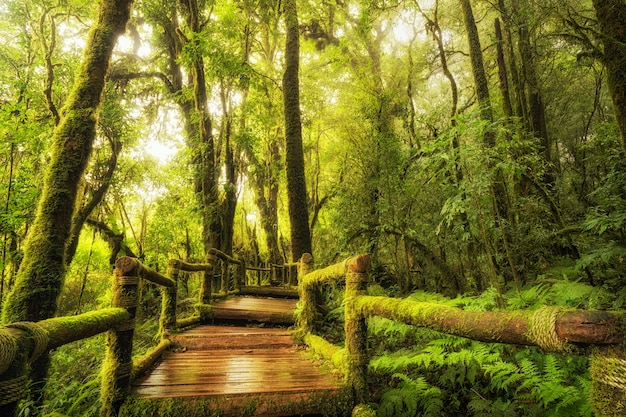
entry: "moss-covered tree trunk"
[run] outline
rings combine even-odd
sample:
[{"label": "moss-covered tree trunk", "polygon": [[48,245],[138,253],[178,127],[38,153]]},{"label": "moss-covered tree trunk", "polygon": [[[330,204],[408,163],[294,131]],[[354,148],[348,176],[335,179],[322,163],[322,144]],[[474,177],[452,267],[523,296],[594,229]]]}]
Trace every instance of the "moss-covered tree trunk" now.
[{"label": "moss-covered tree trunk", "polygon": [[44,181],[44,185],[36,216],[25,245],[25,254],[14,286],[3,312],[3,324],[21,320],[36,321],[50,317],[55,313],[57,297],[62,286],[65,270],[64,264],[65,248],[69,238],[79,183],[89,159],[96,134],[96,118],[112,51],[118,36],[123,33],[130,13],[131,0],[103,0],[100,5],[97,21],[89,35],[82,64],[79,70],[73,90],[61,115],[61,121],[54,134],[52,156]]},{"label": "moss-covered tree trunk", "polygon": [[604,63],[606,67],[608,83],[613,103],[617,123],[621,134],[623,147],[626,149],[626,3],[622,0],[594,0],[593,3],[600,28],[604,52]]},{"label": "moss-covered tree trunk", "polygon": [[[525,121],[530,131],[539,141],[541,155],[545,161],[549,163],[552,161],[551,150],[551,145],[548,134],[545,111],[545,105],[544,105],[537,74],[536,54],[533,50],[530,27],[531,25],[530,17],[531,12],[528,4],[524,1],[511,2],[513,17],[517,23],[518,43],[519,55],[521,60],[520,65],[520,71],[526,95],[528,113]],[[554,180],[553,175],[549,173],[544,179],[550,185]]]},{"label": "moss-covered tree trunk", "polygon": [[[474,78],[475,88],[480,108],[480,114],[482,119],[488,122],[493,121],[493,112],[491,104],[488,81],[484,67],[482,52],[478,30],[471,5],[469,0],[460,0],[463,13],[468,40],[472,70]],[[485,146],[490,147],[495,146],[495,133],[488,129],[484,134],[483,139]]]},{"label": "moss-covered tree trunk", "polygon": [[284,5],[285,21],[287,30],[285,56],[285,70],[283,78],[283,89],[286,145],[286,171],[289,215],[290,219],[292,260],[297,261],[303,253],[312,253],[312,247],[308,217],[307,195],[302,138],[299,87],[299,33],[296,0],[285,0]]},{"label": "moss-covered tree trunk", "polygon": [[[96,119],[112,52],[118,36],[123,33],[130,14],[132,0],[101,0],[97,17],[88,37],[82,63],[78,71],[73,89],[61,114],[61,120],[54,133],[52,153],[36,215],[25,244],[24,258],[17,275],[15,283],[2,312],[2,322],[6,324],[18,321],[37,321],[51,317],[56,313],[57,299],[62,287],[65,275],[65,251],[70,235],[79,184],[89,159],[96,134]],[[33,364],[31,377],[35,381],[43,381],[49,364],[48,355],[43,356]]]}]

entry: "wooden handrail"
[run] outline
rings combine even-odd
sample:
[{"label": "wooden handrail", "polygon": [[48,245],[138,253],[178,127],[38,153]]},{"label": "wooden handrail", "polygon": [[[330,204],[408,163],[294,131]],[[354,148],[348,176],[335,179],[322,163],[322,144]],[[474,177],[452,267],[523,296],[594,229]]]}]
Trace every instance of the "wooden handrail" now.
[{"label": "wooden handrail", "polygon": [[140,276],[147,280],[159,285],[166,287],[173,287],[176,285],[175,281],[168,277],[163,275],[144,264],[135,258],[125,256],[118,259],[115,264],[116,270],[120,271],[122,275],[130,274],[133,276]]},{"label": "wooden handrail", "polygon": [[130,317],[127,310],[122,308],[107,308],[78,315],[54,318],[36,322],[22,322],[10,324],[0,329],[0,416],[13,416],[17,409],[17,404],[24,394],[27,385],[25,380],[26,366],[34,361],[43,353],[63,345],[99,334],[123,324],[128,321]]},{"label": "wooden handrail", "polygon": [[210,270],[214,267],[214,263],[191,263],[187,262],[177,259],[173,259],[169,261],[171,266],[183,271],[192,272],[198,272]]},{"label": "wooden handrail", "polygon": [[241,261],[236,259],[217,249],[213,248],[212,247],[209,251],[209,255],[213,255],[222,260],[233,264],[237,264],[237,265],[241,264]]},{"label": "wooden handrail", "polygon": [[[624,326],[626,319],[625,315],[602,311],[570,310],[557,307],[548,307],[537,310],[497,311],[468,311],[440,304],[377,296],[362,296],[353,301],[355,309],[363,317],[379,316],[399,322],[428,328],[442,332],[485,342],[541,346],[544,350],[567,351],[569,342],[582,346],[591,345],[621,344],[624,340]],[[544,335],[539,327],[550,328],[552,325],[552,332]]]}]

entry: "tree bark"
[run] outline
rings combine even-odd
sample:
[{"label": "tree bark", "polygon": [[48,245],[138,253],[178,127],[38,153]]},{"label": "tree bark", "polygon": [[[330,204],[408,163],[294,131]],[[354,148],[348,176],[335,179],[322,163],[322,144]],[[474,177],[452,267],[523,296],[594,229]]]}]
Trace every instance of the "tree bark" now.
[{"label": "tree bark", "polygon": [[500,21],[497,17],[494,21],[494,27],[497,44],[497,60],[499,80],[499,85],[502,97],[503,106],[502,107],[504,115],[507,120],[512,118],[513,114],[513,110],[510,95],[510,91],[508,79],[508,74],[505,56],[504,41]]},{"label": "tree bark", "polygon": [[292,261],[296,261],[305,253],[312,253],[312,245],[309,226],[307,196],[302,137],[299,89],[299,30],[296,0],[286,0],[284,4],[285,22],[287,30],[286,37],[285,62],[285,70],[283,78],[283,88],[286,146],[286,169],[288,201],[291,235],[291,252]]},{"label": "tree bark", "polygon": [[600,28],[604,50],[603,59],[606,69],[609,88],[613,103],[616,120],[622,137],[622,145],[626,150],[626,3],[622,0],[594,0],[593,3]]},{"label": "tree bark", "polygon": [[[489,122],[493,122],[493,113],[492,109],[488,82],[485,70],[478,30],[471,5],[469,0],[460,0],[463,12],[465,25],[467,33],[472,69],[475,85],[476,92],[480,108],[480,115],[483,120]],[[495,135],[493,131],[489,129],[484,132],[483,140],[486,147],[491,147],[495,146]]]},{"label": "tree bark", "polygon": [[[546,122],[545,109],[537,75],[536,61],[531,42],[531,35],[528,28],[529,24],[527,5],[522,3],[523,10],[518,10],[518,2],[512,2],[514,18],[518,20],[518,45],[521,61],[522,72],[528,106],[528,117],[527,124],[534,136],[539,139],[541,154],[544,160],[549,163],[552,161],[551,150],[551,144],[548,135]],[[546,183],[551,184],[554,180],[553,175],[549,174],[545,179]]]},{"label": "tree bark", "polygon": [[94,210],[104,198],[110,186],[113,175],[117,166],[117,160],[122,148],[122,143],[118,140],[110,138],[111,154],[105,165],[105,171],[99,179],[100,184],[91,194],[91,198],[77,210],[76,214],[73,219],[70,236],[65,253],[65,263],[69,266],[72,261],[77,249],[81,231],[83,226]]}]

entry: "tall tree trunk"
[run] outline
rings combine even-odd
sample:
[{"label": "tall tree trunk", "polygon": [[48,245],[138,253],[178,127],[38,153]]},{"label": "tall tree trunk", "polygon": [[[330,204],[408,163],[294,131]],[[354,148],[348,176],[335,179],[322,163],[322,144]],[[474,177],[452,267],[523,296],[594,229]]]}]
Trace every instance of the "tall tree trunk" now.
[{"label": "tall tree trunk", "polygon": [[[433,38],[437,45],[439,58],[442,70],[450,85],[451,93],[450,124],[454,130],[457,125],[456,117],[458,112],[458,87],[455,79],[449,68],[448,64],[447,55],[443,41],[443,35],[438,18],[438,1],[436,2],[432,18],[428,17],[416,1],[416,4],[420,12],[428,24],[427,26],[432,34]],[[460,146],[459,135],[455,132],[452,138],[452,147],[454,151],[454,173],[457,185],[461,184],[464,178],[460,158]],[[465,269],[461,264],[461,278],[456,274],[443,274],[447,277],[455,284],[459,292],[463,292],[467,291],[468,286],[465,280]],[[463,250],[470,264],[469,272],[480,269],[475,264],[475,258],[472,253],[474,245],[473,239],[469,239],[467,246]],[[463,229],[466,233],[471,234],[471,229],[469,220],[466,212],[461,212],[460,217]],[[416,245],[425,255],[429,259],[436,259],[425,252],[430,250],[424,245]],[[483,288],[478,277],[476,280],[480,291]],[[432,263],[441,270],[440,265],[434,262]],[[462,196],[465,200],[466,195]]]},{"label": "tall tree trunk", "polygon": [[[521,3],[522,10],[518,9],[520,2],[512,2],[513,9],[512,10],[518,23],[518,45],[520,54],[522,71],[528,105],[528,117],[527,124],[534,136],[539,139],[540,148],[543,159],[549,163],[552,161],[551,152],[551,145],[548,135],[546,121],[545,110],[538,80],[535,56],[532,46],[527,6],[525,1]],[[554,180],[553,175],[549,175],[545,179],[547,184],[551,184]]]},{"label": "tall tree trunk", "polygon": [[276,169],[280,164],[280,150],[277,139],[270,141],[268,149],[269,152],[267,165],[263,166],[258,160],[253,151],[249,148],[246,149],[247,158],[250,165],[254,168],[254,172],[251,176],[251,182],[255,195],[255,204],[259,212],[261,226],[265,234],[266,245],[268,252],[268,262],[279,264],[283,261],[280,249],[278,235],[278,207],[279,179],[275,176]]},{"label": "tall tree trunk", "polygon": [[511,76],[512,90],[514,97],[514,106],[511,107],[514,111],[514,115],[522,120],[526,120],[528,113],[524,90],[520,76],[520,71],[517,64],[517,60],[511,32],[511,16],[505,4],[504,0],[498,0],[498,7],[503,24],[503,34],[505,59]]},{"label": "tall tree trunk", "polygon": [[[78,191],[78,187],[89,159],[96,134],[96,119],[113,48],[119,35],[123,33],[130,14],[132,0],[101,0],[98,15],[87,39],[84,56],[72,91],[62,112],[60,122],[54,133],[51,159],[45,176],[43,189],[33,224],[25,243],[24,258],[17,275],[15,284],[2,311],[2,323],[9,323],[19,321],[37,321],[51,317],[55,314],[58,299],[65,277],[65,249],[70,235]],[[37,389],[41,389],[40,382],[44,380],[49,366],[49,355],[42,355],[32,366],[31,376]],[[40,393],[35,392],[37,403],[41,400]]]},{"label": "tall tree trunk", "polygon": [[[488,81],[484,67],[482,52],[478,30],[471,5],[469,0],[460,0],[464,18],[465,26],[467,33],[470,55],[470,57],[476,92],[480,108],[480,115],[483,121],[493,122],[493,112],[491,104]],[[485,146],[490,148],[495,146],[495,134],[492,129],[487,129],[484,133],[483,139]]]},{"label": "tall tree trunk", "polygon": [[[3,229],[2,252],[0,278],[0,315],[2,311],[3,298],[5,290],[5,278],[7,269],[7,262],[8,242],[9,234],[13,231],[9,231],[8,225],[5,224],[1,225]],[[8,216],[9,211],[12,198],[13,184],[13,179],[15,164],[15,144],[10,135],[9,138],[11,141],[9,155],[9,171],[7,181],[6,201],[3,212]]]},{"label": "tall tree trunk", "polygon": [[70,238],[66,247],[65,256],[65,263],[69,266],[72,261],[77,249],[81,231],[86,221],[104,198],[110,186],[113,175],[117,166],[117,160],[122,148],[122,144],[117,138],[109,138],[112,152],[106,164],[105,171],[99,180],[100,184],[91,194],[91,198],[77,210],[72,222]]},{"label": "tall tree trunk", "polygon": [[504,46],[505,44],[503,37],[500,19],[496,18],[494,21],[494,27],[497,44],[497,60],[499,80],[499,85],[502,98],[502,110],[507,120],[513,116],[513,109],[510,97],[510,92]]},{"label": "tall tree trunk", "polygon": [[[208,100],[203,56],[199,54],[194,54],[192,61],[189,75],[194,95],[193,107],[188,122],[188,133],[196,166],[196,190],[200,203],[203,221],[203,242],[206,254],[211,247],[221,249],[221,227],[217,186],[215,146],[212,130],[212,121],[207,108]],[[179,0],[188,29],[192,35],[183,40],[188,43],[199,42],[201,30],[200,13],[197,0]],[[179,30],[179,35],[185,37]]]},{"label": "tall tree trunk", "polygon": [[220,249],[227,254],[232,255],[233,247],[234,221],[237,202],[237,175],[232,140],[232,117],[227,97],[228,92],[222,82],[221,91],[221,96],[224,122],[221,131],[223,137],[224,147],[224,167],[226,175],[224,189],[225,196],[220,208],[221,218],[221,245]]},{"label": "tall tree trunk", "polygon": [[600,28],[604,50],[603,59],[606,68],[608,84],[612,99],[617,123],[621,134],[623,147],[626,149],[626,3],[622,0],[593,0],[593,4],[595,9]]},{"label": "tall tree trunk", "polygon": [[83,60],[73,90],[61,115],[61,121],[54,134],[52,157],[45,176],[43,190],[36,215],[25,245],[25,255],[16,279],[15,286],[8,299],[3,314],[3,323],[21,320],[36,321],[51,317],[56,309],[56,301],[62,285],[65,272],[65,246],[69,238],[74,210],[67,209],[75,207],[79,184],[90,156],[95,135],[96,118],[112,51],[118,36],[123,33],[130,13],[131,0],[103,0],[100,5],[97,22],[89,34]]},{"label": "tall tree trunk", "polygon": [[[493,120],[493,111],[490,97],[489,86],[484,66],[479,35],[471,5],[469,0],[460,0],[467,34],[472,68],[477,96],[480,108],[480,118],[492,125]],[[508,212],[506,201],[506,191],[501,173],[497,171],[493,180],[494,194],[494,206],[495,218],[499,222],[507,218]],[[489,125],[483,135],[483,142],[486,148],[491,148],[495,147],[496,134]],[[491,270],[491,285],[495,288],[500,288],[499,282],[497,282],[497,271]],[[484,247],[488,249],[491,242],[486,240],[488,235],[483,232]],[[489,260],[493,270],[495,268],[495,264],[492,259]],[[491,258],[490,251],[487,251],[487,256]],[[489,163],[490,170],[493,164]]]},{"label": "tall tree trunk", "polygon": [[286,146],[286,168],[288,201],[291,235],[291,251],[292,261],[296,261],[305,253],[312,253],[312,246],[308,216],[308,209],[302,137],[299,89],[299,30],[296,0],[285,0],[284,5],[285,21],[286,27],[285,70],[283,78],[283,88]]}]

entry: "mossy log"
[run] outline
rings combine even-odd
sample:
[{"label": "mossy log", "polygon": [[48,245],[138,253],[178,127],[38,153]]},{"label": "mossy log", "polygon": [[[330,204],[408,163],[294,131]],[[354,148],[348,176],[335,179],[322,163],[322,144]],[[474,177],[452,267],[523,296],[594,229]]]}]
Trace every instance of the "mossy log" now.
[{"label": "mossy log", "polygon": [[167,349],[169,349],[172,343],[169,339],[162,339],[158,345],[133,363],[132,378],[133,380],[140,376],[148,370],[163,354]]},{"label": "mossy log", "polygon": [[212,272],[214,265],[213,263],[190,263],[186,262],[177,259],[173,259],[169,261],[176,267],[180,270],[190,272],[197,272],[210,270]]},{"label": "mossy log", "polygon": [[[17,346],[24,345],[17,339],[24,338],[40,338],[46,341],[45,346],[38,348],[44,352],[75,341],[84,339],[104,332],[128,320],[129,316],[128,312],[122,308],[108,308],[73,316],[60,317],[41,321],[37,323],[24,322],[20,323],[15,323],[9,326],[20,326],[1,329],[0,332],[9,332],[10,337],[0,337],[0,350],[4,353],[0,358],[0,370],[7,369],[11,362],[11,358],[15,357],[17,353]],[[32,356],[34,352],[32,350],[27,353],[33,361],[37,358]],[[32,349],[34,349],[34,344],[30,343]]]},{"label": "mossy log", "polygon": [[308,333],[304,338],[304,343],[316,354],[333,364],[335,368],[345,374],[344,359],[345,349],[329,342],[325,339],[319,336]]},{"label": "mossy log", "polygon": [[125,256],[120,258],[116,262],[115,267],[124,275],[128,275],[139,276],[158,285],[166,287],[175,287],[176,282],[170,278],[154,270],[148,266],[142,263],[137,259]]},{"label": "mossy log", "polygon": [[371,263],[369,255],[359,255],[354,257],[319,270],[311,271],[313,262],[313,257],[309,254],[304,254],[301,258],[298,274],[299,278],[300,309],[300,313],[298,317],[298,325],[302,332],[306,333],[314,331],[316,322],[320,316],[316,306],[316,292],[319,284],[332,282],[344,278],[349,270],[355,272],[363,272],[368,270]]},{"label": "mossy log", "polygon": [[[74,316],[62,317],[45,320],[37,323],[25,322],[14,323],[0,330],[0,385],[0,416],[10,416],[14,414],[17,404],[26,386],[25,373],[27,363],[31,363],[47,351],[72,342],[94,336],[126,322],[129,318],[128,312],[121,308],[109,308]],[[22,385],[16,387],[16,381]]]},{"label": "mossy log", "polygon": [[241,261],[234,258],[221,251],[217,249],[213,248],[209,250],[209,254],[213,255],[218,258],[226,262],[239,265]]},{"label": "mossy log", "polygon": [[368,270],[371,262],[369,255],[359,255],[347,259],[342,262],[337,263],[324,268],[307,273],[305,276],[301,277],[301,285],[307,287],[316,284],[333,282],[333,281],[344,278],[349,269],[355,272],[364,272]]},{"label": "mossy log", "polygon": [[179,273],[180,270],[176,261],[174,259],[168,263],[168,275],[175,285],[171,287],[161,287],[161,294],[162,298],[161,305],[161,311],[159,323],[159,332],[162,339],[167,338],[171,331],[175,330],[176,326],[177,291],[178,289],[177,285]]},{"label": "mossy log", "polygon": [[467,311],[439,304],[376,296],[362,296],[354,301],[355,308],[364,317],[376,315],[408,324],[430,328],[439,331],[486,342],[497,342],[521,345],[537,345],[549,351],[567,351],[571,344],[584,345],[621,344],[624,340],[624,327],[626,316],[621,314],[599,311],[568,310],[557,307],[547,307],[532,311],[491,311],[485,312]]},{"label": "mossy log", "polygon": [[132,353],[136,313],[139,302],[139,293],[138,289],[139,275],[142,271],[141,263],[132,258],[124,257],[117,260],[114,277],[112,302],[114,306],[126,309],[129,315],[129,320],[117,328],[109,331],[107,335],[106,353],[104,362],[102,366],[101,400],[102,404],[100,412],[101,417],[112,417],[117,416],[119,408],[129,393],[133,368]]},{"label": "mossy log", "polygon": [[200,315],[192,315],[192,316],[177,320],[177,321],[176,325],[177,329],[183,329],[194,325],[199,324],[202,322]]}]

